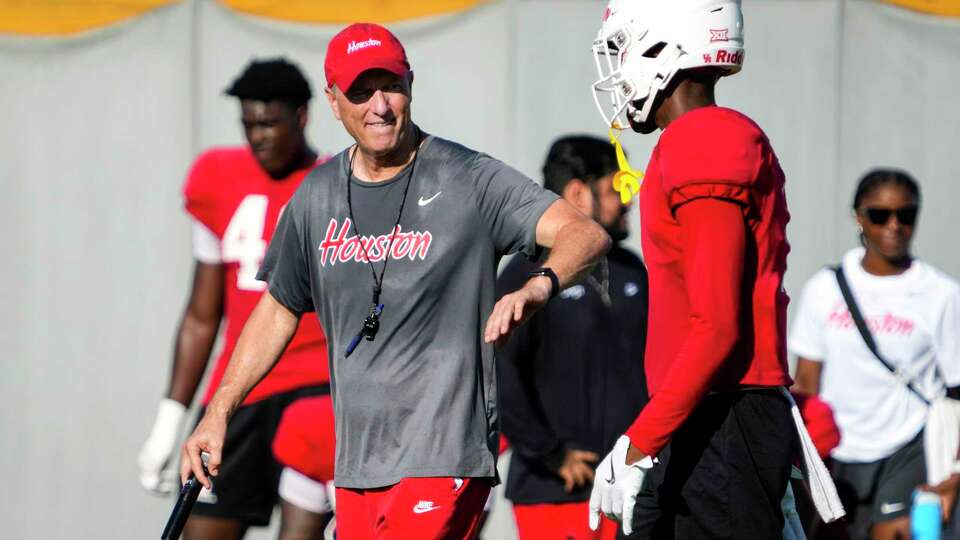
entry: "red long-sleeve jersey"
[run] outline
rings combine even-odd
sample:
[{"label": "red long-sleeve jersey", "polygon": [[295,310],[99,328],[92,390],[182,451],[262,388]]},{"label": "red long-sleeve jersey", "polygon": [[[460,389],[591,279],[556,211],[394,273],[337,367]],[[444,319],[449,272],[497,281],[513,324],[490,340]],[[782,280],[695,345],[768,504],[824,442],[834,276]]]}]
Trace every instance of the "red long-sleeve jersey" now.
[{"label": "red long-sleeve jersey", "polygon": [[746,386],[775,386],[791,384],[786,362],[786,307],[789,299],[781,286],[789,247],[784,233],[789,218],[784,191],[785,178],[770,143],[760,128],[746,116],[729,109],[712,106],[691,110],[671,123],[662,134],[649,162],[640,196],[642,244],[649,275],[649,318],[645,363],[651,400],[627,432],[633,445],[648,455],[656,455],[706,394]]}]

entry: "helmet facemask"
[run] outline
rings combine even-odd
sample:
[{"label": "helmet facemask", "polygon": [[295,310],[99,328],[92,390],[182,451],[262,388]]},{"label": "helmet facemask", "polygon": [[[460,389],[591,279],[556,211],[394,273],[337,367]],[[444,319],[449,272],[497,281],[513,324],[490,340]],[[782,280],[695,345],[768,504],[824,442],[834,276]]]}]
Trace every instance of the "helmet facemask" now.
[{"label": "helmet facemask", "polygon": [[627,24],[615,28],[606,36],[603,28],[592,46],[599,78],[592,85],[595,103],[608,126],[623,129],[630,123],[643,123],[647,121],[652,111],[657,93],[668,85],[676,71],[677,60],[683,53],[677,45],[656,39],[646,29],[638,35]]},{"label": "helmet facemask", "polygon": [[[622,71],[622,64],[630,44],[634,39],[628,27],[619,27],[606,36],[604,32],[606,25],[600,31],[592,46],[596,68],[599,77],[592,85],[594,100],[599,112],[604,119],[608,127],[622,128],[627,125],[622,119],[628,104],[638,99],[639,90],[634,82],[626,80]],[[605,99],[601,94],[608,94]]]}]

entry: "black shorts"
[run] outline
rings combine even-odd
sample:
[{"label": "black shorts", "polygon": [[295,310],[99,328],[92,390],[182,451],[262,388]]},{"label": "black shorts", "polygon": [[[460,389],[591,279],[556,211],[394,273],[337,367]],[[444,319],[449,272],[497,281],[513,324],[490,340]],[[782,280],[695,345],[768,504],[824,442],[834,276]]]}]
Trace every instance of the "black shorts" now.
[{"label": "black shorts", "polygon": [[326,384],[298,389],[274,395],[257,402],[238,408],[228,425],[220,471],[214,479],[213,497],[200,496],[192,511],[193,515],[234,519],[252,526],[265,526],[269,524],[272,512],[278,498],[277,491],[282,465],[277,462],[272,451],[272,443],[285,408],[300,398],[329,394],[329,388]]},{"label": "black shorts", "polygon": [[926,473],[922,431],[917,437],[888,457],[875,462],[861,463],[848,463],[835,460],[832,473],[840,496],[847,513],[848,530],[852,540],[866,539],[870,537],[870,529],[874,523],[892,520],[909,514],[913,489],[926,482]]},{"label": "black shorts", "polygon": [[637,500],[634,516],[634,534],[629,538],[652,539],[709,539],[778,540],[782,538],[784,523],[781,504],[791,472],[791,461],[797,447],[796,429],[786,398],[775,388],[708,395],[674,434],[670,443],[658,456],[660,463],[649,472]]}]

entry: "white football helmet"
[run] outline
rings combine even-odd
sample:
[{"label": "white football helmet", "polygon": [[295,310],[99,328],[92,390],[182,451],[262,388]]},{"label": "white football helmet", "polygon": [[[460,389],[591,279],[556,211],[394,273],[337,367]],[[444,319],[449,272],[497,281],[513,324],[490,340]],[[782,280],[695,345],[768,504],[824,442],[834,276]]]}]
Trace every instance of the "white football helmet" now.
[{"label": "white football helmet", "polygon": [[[593,46],[599,78],[592,86],[597,107],[608,126],[627,127],[625,113],[637,124],[647,121],[658,93],[668,85],[679,70],[707,67],[718,67],[724,76],[740,71],[744,57],[743,22],[739,0],[610,0],[603,17],[603,23]],[[603,98],[602,94],[609,94],[609,102]]]}]

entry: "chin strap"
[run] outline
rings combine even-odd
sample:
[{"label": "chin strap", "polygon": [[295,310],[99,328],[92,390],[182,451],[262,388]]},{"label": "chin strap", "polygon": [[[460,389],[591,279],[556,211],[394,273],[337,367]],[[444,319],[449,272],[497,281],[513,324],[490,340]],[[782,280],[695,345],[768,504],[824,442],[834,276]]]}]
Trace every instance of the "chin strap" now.
[{"label": "chin strap", "polygon": [[617,134],[624,129],[615,121],[608,132],[610,141],[615,148],[619,170],[614,176],[612,182],[614,190],[619,193],[622,204],[629,204],[633,198],[639,193],[644,172],[632,168],[627,159],[622,146],[618,138]]}]

